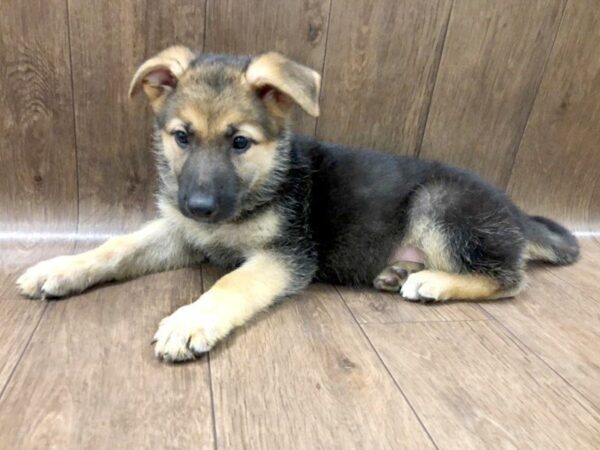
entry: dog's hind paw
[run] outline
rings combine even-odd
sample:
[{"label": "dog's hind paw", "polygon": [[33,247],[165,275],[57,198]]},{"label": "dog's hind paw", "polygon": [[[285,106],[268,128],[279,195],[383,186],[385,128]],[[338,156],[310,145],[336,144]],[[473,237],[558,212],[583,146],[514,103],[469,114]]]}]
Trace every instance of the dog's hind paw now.
[{"label": "dog's hind paw", "polygon": [[23,295],[32,298],[61,297],[71,293],[82,291],[89,283],[86,271],[82,270],[82,265],[77,256],[62,256],[41,262],[29,268],[18,278],[16,282],[19,292]]},{"label": "dog's hind paw", "polygon": [[401,296],[410,301],[420,301],[425,303],[435,301],[446,300],[444,285],[439,280],[435,272],[426,270],[410,274],[400,290]]},{"label": "dog's hind paw", "polygon": [[385,268],[373,281],[373,286],[378,290],[392,292],[398,292],[410,274],[424,270],[424,265],[425,264],[407,261],[397,261]]}]

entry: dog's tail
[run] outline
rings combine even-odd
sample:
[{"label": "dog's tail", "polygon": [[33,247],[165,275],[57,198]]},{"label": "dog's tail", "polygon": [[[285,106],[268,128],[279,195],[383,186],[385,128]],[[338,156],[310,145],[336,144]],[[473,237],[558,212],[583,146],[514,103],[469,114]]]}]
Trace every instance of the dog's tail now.
[{"label": "dog's tail", "polygon": [[578,259],[580,252],[579,244],[576,238],[571,232],[561,225],[547,218],[539,216],[528,216],[525,234],[527,240],[526,253],[526,260],[543,261],[559,265],[565,265],[573,263]]}]

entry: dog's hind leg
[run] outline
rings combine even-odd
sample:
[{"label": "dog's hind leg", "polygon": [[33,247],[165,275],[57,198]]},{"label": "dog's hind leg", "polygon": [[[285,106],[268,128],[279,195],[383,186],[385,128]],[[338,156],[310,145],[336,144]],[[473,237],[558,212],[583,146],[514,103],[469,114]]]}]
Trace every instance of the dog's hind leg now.
[{"label": "dog's hind leg", "polygon": [[401,295],[408,300],[433,301],[456,300],[486,300],[510,297],[520,291],[524,284],[523,280],[524,240],[513,212],[499,200],[491,197],[485,202],[477,202],[478,197],[473,194],[478,188],[472,185],[470,191],[463,186],[448,183],[424,187],[415,195],[410,213],[410,219],[404,239],[406,245],[413,245],[422,250],[425,255],[426,270],[410,274],[401,289]]},{"label": "dog's hind leg", "polygon": [[423,263],[408,261],[396,261],[385,268],[373,281],[373,285],[377,290],[392,292],[399,292],[402,286],[409,276],[410,274],[421,271],[425,267]]},{"label": "dog's hind leg", "polygon": [[190,254],[186,251],[183,240],[166,219],[158,219],[148,224],[140,230],[130,234],[113,238],[93,250],[76,255],[62,256],[41,262],[27,270],[17,281],[18,288],[23,295],[33,298],[58,297],[79,292],[95,284],[105,281],[129,278],[148,273],[166,270],[183,266],[191,262]]},{"label": "dog's hind leg", "polygon": [[401,294],[406,300],[426,302],[450,300],[485,300],[505,298],[513,296],[521,290],[521,284],[510,289],[503,288],[499,282],[492,277],[486,275],[450,273],[440,271],[424,270],[410,275],[401,288]]}]

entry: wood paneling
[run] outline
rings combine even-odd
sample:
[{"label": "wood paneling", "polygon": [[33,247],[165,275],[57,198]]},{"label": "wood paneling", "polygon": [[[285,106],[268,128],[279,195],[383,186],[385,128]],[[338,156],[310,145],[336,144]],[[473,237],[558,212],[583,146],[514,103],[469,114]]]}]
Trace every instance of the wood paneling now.
[{"label": "wood paneling", "polygon": [[62,0],[34,0],[25,2],[0,2],[0,129],[0,231],[24,232],[31,231],[74,231],[77,219],[77,192],[71,78],[66,7]]},{"label": "wood paneling", "polygon": [[2,357],[0,360],[0,392],[2,392],[14,369],[18,363],[25,348],[35,330],[42,315],[46,307],[46,302],[32,301],[27,301],[20,298],[0,298],[0,313],[4,326],[0,327],[0,353]]},{"label": "wood paneling", "polygon": [[[218,53],[253,54],[274,50],[282,53],[320,72],[323,66],[325,47],[325,40],[331,0],[310,0],[306,1],[288,0],[280,0],[275,2],[271,0],[208,0],[207,10],[206,51]],[[314,135],[315,120],[295,109],[295,131]]]},{"label": "wood paneling", "polygon": [[69,0],[76,122],[78,142],[78,162],[80,197],[80,231],[115,231],[130,230],[154,215],[154,202],[155,174],[150,147],[151,114],[142,95],[130,103],[127,98],[127,90],[134,71],[144,60],[167,46],[178,43],[201,49],[203,45],[204,25],[204,2],[193,0],[177,1],[177,8],[158,1],[117,2],[106,0],[90,3],[84,0]]},{"label": "wood paneling", "polygon": [[[155,175],[149,146],[151,115],[142,95],[131,102],[125,99],[130,78],[138,64],[164,47],[178,42],[199,50],[253,54],[274,49],[324,73],[321,119],[300,118],[299,130],[348,145],[376,147],[393,152],[441,159],[473,169],[508,190],[527,211],[552,216],[580,229],[599,229],[600,216],[600,10],[594,0],[471,1],[275,0],[136,0],[129,2],[66,0],[0,2],[0,318],[0,448],[331,448],[600,447],[600,301],[598,280],[600,247],[596,241],[583,241],[583,260],[575,266],[535,269],[528,289],[513,300],[473,304],[416,305],[374,291],[318,286],[273,308],[235,333],[199,362],[174,366],[158,363],[149,344],[159,320],[201,293],[201,271],[189,269],[101,287],[65,301],[45,303],[18,299],[13,281],[26,266],[53,256],[87,248],[91,242],[74,243],[69,232],[96,234],[133,229],[153,214]],[[60,242],[16,239],[31,231],[65,233]],[[220,272],[203,268],[208,287]]]},{"label": "wood paneling", "polygon": [[506,302],[494,302],[482,304],[483,308],[504,325],[515,337],[538,355],[574,387],[600,408],[600,354],[599,350],[600,336],[600,298],[595,292],[578,288],[570,284],[564,284],[554,275],[545,269],[541,268],[531,274],[531,278],[528,288],[513,300]]},{"label": "wood paneling", "polygon": [[[178,306],[196,298],[201,290],[200,271],[192,269],[144,277],[139,280],[97,288],[81,296],[50,303],[29,345],[28,341],[44,303],[24,300],[0,303],[3,319],[0,346],[5,359],[0,375],[0,383],[6,381],[23,349],[27,347],[0,400],[0,448],[212,448],[211,397],[213,393],[218,448],[415,448],[432,446],[425,433],[430,434],[438,448],[506,447],[541,448],[598,448],[600,435],[598,420],[600,304],[594,290],[581,291],[544,268],[534,269],[529,289],[513,300],[483,303],[487,320],[464,320],[462,315],[448,309],[438,317],[414,311],[399,314],[402,323],[383,323],[382,316],[373,315],[370,323],[362,324],[367,340],[333,288],[321,285],[274,307],[221,343],[210,355],[210,372],[206,360],[172,367],[155,361],[149,341],[159,320]],[[585,257],[579,264],[581,273],[596,276],[595,261]],[[221,274],[213,268],[202,268],[207,287]],[[387,304],[390,296],[374,293],[364,301],[376,302],[379,294]],[[596,251],[584,241],[585,253]],[[433,309],[423,305],[413,305],[427,312]],[[383,359],[383,366],[371,344]]]},{"label": "wood paneling", "polygon": [[583,448],[592,449],[600,446],[600,415],[594,407],[530,352],[517,344],[491,321],[398,324],[364,324],[366,332],[434,440],[440,448]]},{"label": "wood paneling", "polygon": [[502,1],[487,0],[483,1],[456,1],[452,12],[420,156],[440,160],[475,171],[503,188],[507,185],[515,155],[539,85],[563,12],[563,0]]},{"label": "wood paneling", "polygon": [[80,296],[61,301],[51,302],[18,367],[0,400],[1,449],[25,448],[98,449],[131,448],[214,448],[209,375],[207,360],[185,365],[169,365],[159,362],[154,356],[150,342],[159,321],[176,308],[197,298],[201,290],[200,269],[188,269],[166,274],[157,274],[126,283],[98,288]]},{"label": "wood paneling", "polygon": [[37,326],[41,317],[48,303],[42,301],[25,299],[19,295],[15,282],[17,278],[25,269],[41,260],[65,254],[70,254],[74,248],[74,241],[55,242],[51,241],[25,241],[9,240],[0,243],[0,323],[0,356],[0,392],[2,392]]},{"label": "wood paneling", "polygon": [[509,186],[509,192],[517,202],[533,213],[550,215],[577,229],[597,229],[600,224],[600,111],[600,9],[595,0],[569,1],[529,122],[516,159]]},{"label": "wood paneling", "polygon": [[445,35],[451,4],[450,0],[429,1],[411,0],[388,1],[385,5],[371,0],[357,0],[352,2],[334,1],[332,8],[324,73],[321,116],[318,122],[317,133],[320,138],[348,145],[373,147],[403,154],[414,154],[421,137]]},{"label": "wood paneling", "polygon": [[583,290],[589,295],[600,301],[600,277],[597,275],[600,274],[600,242],[592,238],[580,238],[581,250],[581,257],[579,262],[573,265],[558,267],[548,267],[545,269],[564,282]]},{"label": "wood paneling", "polygon": [[[0,88],[9,95],[0,97],[0,231],[75,231],[78,212],[81,232],[130,231],[155,214],[154,201],[155,175],[150,148],[151,115],[142,96],[129,103],[125,94],[132,73],[143,60],[168,45],[179,43],[204,51],[256,54],[273,48],[324,73],[321,116],[316,127],[321,138],[355,146],[375,147],[399,153],[438,159],[475,170],[493,182],[508,187],[518,203],[533,212],[553,216],[578,229],[596,229],[600,223],[600,158],[596,143],[600,141],[599,14],[594,0],[572,2],[548,0],[496,2],[403,0],[394,2],[310,0],[305,2],[260,0],[183,0],[174,5],[167,1],[141,0],[126,2],[67,0],[29,0],[14,6],[4,2],[0,8],[3,32],[0,38]],[[298,131],[313,133],[315,121],[299,113]]]},{"label": "wood paneling", "polygon": [[[301,449],[434,448],[405,399],[397,388],[333,288],[320,285],[311,287],[306,293],[274,307],[241,329],[211,352],[211,375],[213,385],[218,444],[220,448]],[[206,288],[215,280],[218,272],[207,268],[203,273]]]}]

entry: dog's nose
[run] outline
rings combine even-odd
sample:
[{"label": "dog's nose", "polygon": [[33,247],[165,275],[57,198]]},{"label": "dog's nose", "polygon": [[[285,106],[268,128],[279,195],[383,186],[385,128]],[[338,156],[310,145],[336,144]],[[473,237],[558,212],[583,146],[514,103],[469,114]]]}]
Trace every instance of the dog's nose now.
[{"label": "dog's nose", "polygon": [[197,218],[206,218],[211,216],[215,212],[216,208],[216,201],[214,196],[200,193],[195,193],[190,196],[187,201],[187,209],[191,215]]}]

